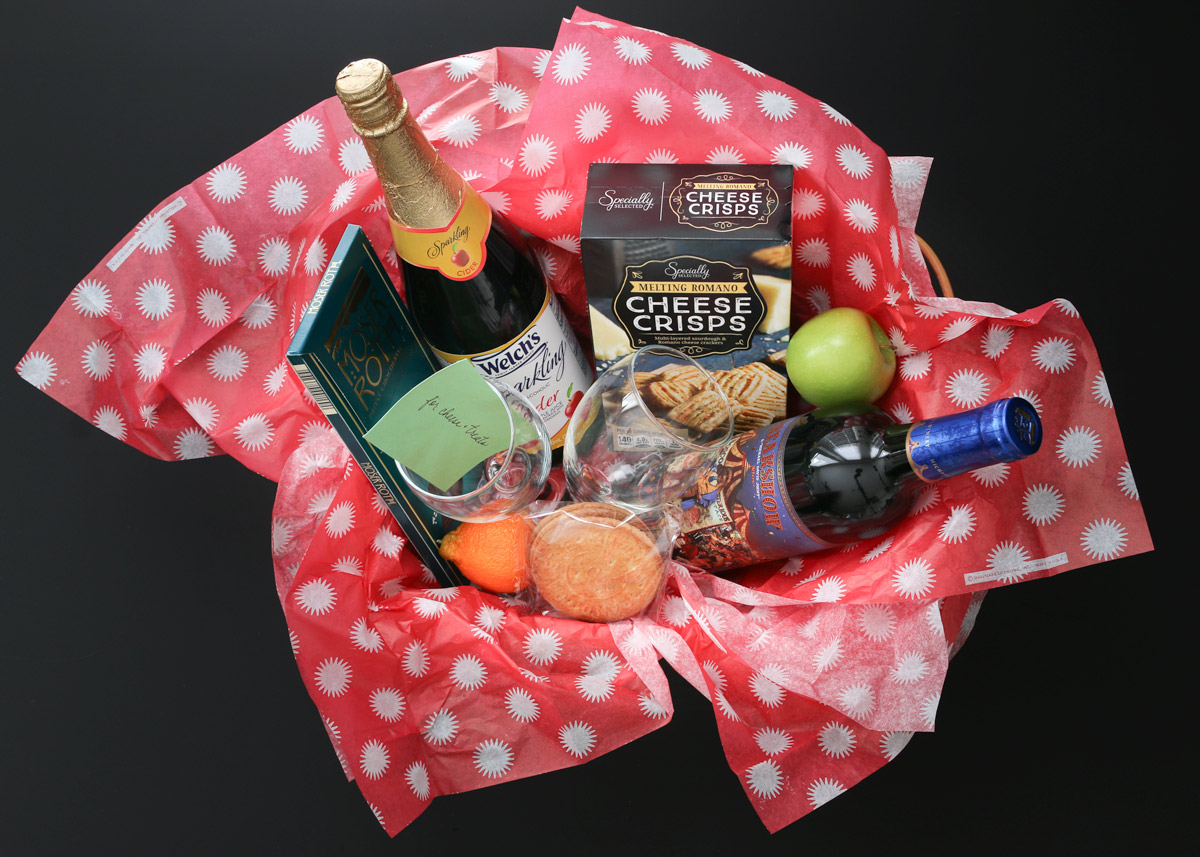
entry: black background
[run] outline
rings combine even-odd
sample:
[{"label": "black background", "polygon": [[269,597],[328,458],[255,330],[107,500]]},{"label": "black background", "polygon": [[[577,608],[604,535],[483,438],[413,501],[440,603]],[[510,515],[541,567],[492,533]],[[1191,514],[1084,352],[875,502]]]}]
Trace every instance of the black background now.
[{"label": "black background", "polygon": [[[1164,854],[1175,831],[1194,829],[1194,560],[1182,552],[1195,495],[1180,496],[1194,435],[1185,418],[1195,382],[1194,268],[1180,247],[1194,230],[1194,176],[1178,111],[1192,103],[1174,34],[1184,29],[1151,4],[908,3],[602,0],[584,8],[684,38],[747,63],[835,106],[890,154],[935,158],[918,230],[940,253],[958,295],[1023,310],[1063,296],[1077,306],[1096,341],[1158,550],[990,593],[972,638],[950,667],[934,734],[918,734],[895,762],[778,834],[767,835],[721,753],[711,708],[697,692],[674,678],[676,718],[660,731],[580,767],[441,799],[392,840],[342,773],[294,665],[270,566],[269,537],[274,485],[227,458],[167,464],[117,442],[17,378],[3,374],[5,503],[0,631],[0,848],[10,854],[417,854],[522,848],[534,853],[1023,854]],[[40,2],[5,20],[3,42],[4,285],[0,361],[13,368],[75,284],[163,198],[330,94],[335,73],[350,59],[377,55],[397,70],[496,45],[550,47],[571,3],[243,2]]]}]

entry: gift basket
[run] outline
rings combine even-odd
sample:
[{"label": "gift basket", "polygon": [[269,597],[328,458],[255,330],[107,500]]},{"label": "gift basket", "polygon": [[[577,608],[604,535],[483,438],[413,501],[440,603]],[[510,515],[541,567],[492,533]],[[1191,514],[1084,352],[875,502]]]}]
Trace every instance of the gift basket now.
[{"label": "gift basket", "polygon": [[587,171],[593,163],[785,164],[793,167],[791,327],[831,306],[857,306],[879,319],[900,356],[896,382],[879,404],[901,422],[1017,395],[1036,406],[1046,429],[1040,455],[929,488],[899,528],[847,548],[759,564],[728,574],[699,573],[669,559],[652,607],[622,622],[581,621],[531,610],[521,600],[438,582],[287,361],[288,347],[347,225],[358,225],[394,276],[399,270],[377,179],[338,99],[330,96],[165,199],[79,283],[16,367],[22,377],[108,434],[152,456],[173,461],[226,454],[278,484],[270,535],[277,587],[296,662],[340,761],[389,835],[404,829],[434,798],[583,763],[669,724],[673,709],[664,662],[710,700],[727,760],[766,828],[776,831],[833,799],[896,756],[916,731],[932,731],[948,662],[967,637],[986,591],[1152,549],[1099,358],[1080,316],[1065,298],[1024,312],[955,296],[936,255],[915,229],[931,159],[889,156],[833,108],[734,59],[678,38],[577,10],[550,50],[497,47],[396,74],[414,115],[444,160],[524,234],[573,327],[586,340],[590,326],[579,234]]}]

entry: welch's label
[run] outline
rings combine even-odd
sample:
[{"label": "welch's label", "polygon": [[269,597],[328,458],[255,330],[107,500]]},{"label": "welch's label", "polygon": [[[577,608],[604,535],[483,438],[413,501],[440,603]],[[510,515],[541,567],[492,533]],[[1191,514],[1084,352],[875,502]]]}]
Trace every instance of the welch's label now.
[{"label": "welch's label", "polygon": [[592,382],[593,372],[552,290],[547,289],[545,302],[536,317],[520,335],[496,349],[469,355],[451,353],[432,348],[439,360],[448,365],[459,360],[468,359],[487,377],[495,379],[525,396],[542,417],[555,447],[561,446],[569,419],[579,401]]}]

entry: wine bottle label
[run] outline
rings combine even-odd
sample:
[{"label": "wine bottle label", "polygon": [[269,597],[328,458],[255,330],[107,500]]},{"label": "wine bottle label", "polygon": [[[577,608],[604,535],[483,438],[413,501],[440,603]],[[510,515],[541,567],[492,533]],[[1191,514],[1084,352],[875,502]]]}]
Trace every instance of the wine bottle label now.
[{"label": "wine bottle label", "polygon": [[485,199],[468,184],[464,183],[464,192],[458,209],[448,225],[438,229],[420,229],[407,226],[396,221],[391,221],[394,243],[400,257],[412,265],[435,270],[450,279],[465,280],[472,278],[480,271],[486,258],[486,239],[491,228],[492,212]]},{"label": "wine bottle label", "polygon": [[553,292],[547,288],[545,302],[534,320],[518,337],[494,350],[468,355],[452,353],[431,349],[445,365],[468,358],[485,376],[496,379],[526,396],[544,420],[554,447],[562,446],[569,418],[593,379],[591,368]]},{"label": "wine bottle label", "polygon": [[785,487],[783,468],[783,451],[790,431],[808,420],[803,414],[742,435],[726,448],[713,466],[700,472],[694,487],[679,501],[683,512],[681,531],[676,544],[677,555],[684,561],[705,570],[717,571],[828,548],[830,544],[818,538],[805,527],[796,514]]}]

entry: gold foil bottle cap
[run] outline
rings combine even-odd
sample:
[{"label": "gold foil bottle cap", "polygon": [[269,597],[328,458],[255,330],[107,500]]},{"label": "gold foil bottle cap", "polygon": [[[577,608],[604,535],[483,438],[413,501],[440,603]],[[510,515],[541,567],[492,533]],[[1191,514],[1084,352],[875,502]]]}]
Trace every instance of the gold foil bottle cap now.
[{"label": "gold foil bottle cap", "polygon": [[388,66],[376,59],[363,59],[348,64],[337,76],[335,89],[355,130],[362,138],[380,181],[391,217],[403,225],[418,229],[441,229],[452,221],[461,201],[465,182],[451,167],[443,162],[414,120]]},{"label": "gold foil bottle cap", "polygon": [[336,80],[335,89],[357,133],[363,136],[379,136],[395,130],[399,125],[406,110],[406,106],[390,71],[384,63],[375,59],[362,59],[347,65],[339,74]]}]

